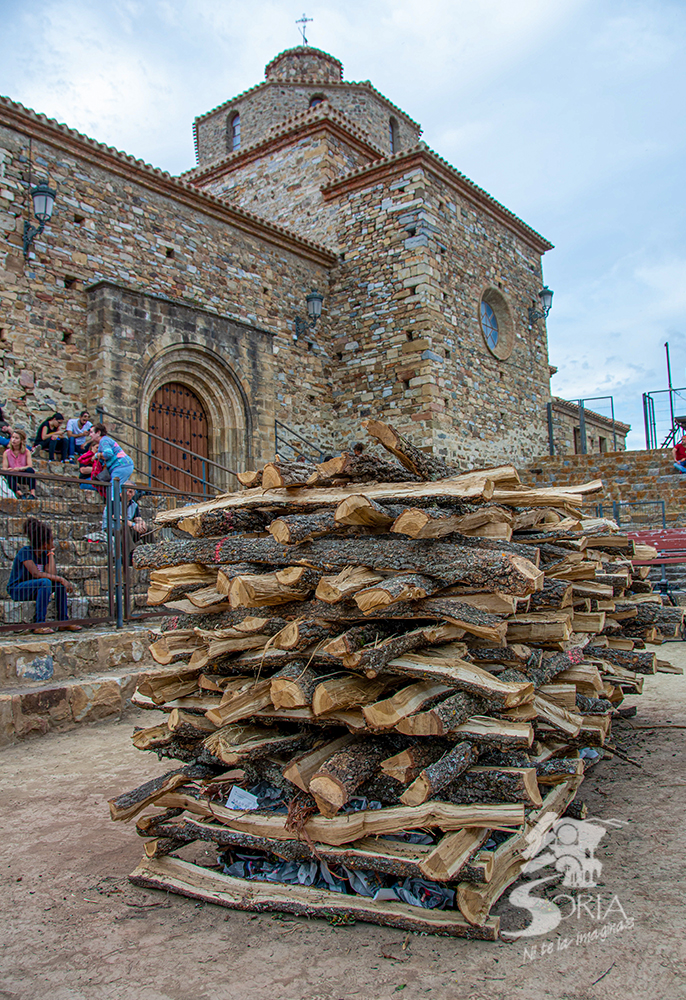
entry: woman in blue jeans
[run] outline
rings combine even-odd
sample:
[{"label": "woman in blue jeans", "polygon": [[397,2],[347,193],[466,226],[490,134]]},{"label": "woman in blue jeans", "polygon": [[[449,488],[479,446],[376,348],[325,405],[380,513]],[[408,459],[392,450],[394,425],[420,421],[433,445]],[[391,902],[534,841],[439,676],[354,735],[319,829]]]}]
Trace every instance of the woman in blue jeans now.
[{"label": "woman in blue jeans", "polygon": [[[101,482],[113,484],[107,488],[113,499],[114,493],[114,480],[118,478],[120,486],[128,482],[134,471],[134,462],[123,450],[117,442],[107,434],[107,427],[103,424],[99,423],[90,428],[89,434],[91,442],[91,449],[106,467],[107,475],[103,477],[100,473],[97,478]],[[105,534],[107,530],[107,503],[102,515],[102,530]]]},{"label": "woman in blue jeans", "polygon": [[[11,599],[17,601],[36,601],[36,623],[45,623],[49,601],[54,589],[57,620],[64,622],[68,620],[67,593],[74,588],[65,578],[56,574],[53,533],[49,526],[31,517],[23,524],[23,532],[27,535],[29,544],[21,548],[14,558],[7,589]],[[74,624],[63,624],[60,629],[74,631],[81,630],[81,626]],[[39,633],[51,633],[55,629],[45,626],[34,630]]]}]

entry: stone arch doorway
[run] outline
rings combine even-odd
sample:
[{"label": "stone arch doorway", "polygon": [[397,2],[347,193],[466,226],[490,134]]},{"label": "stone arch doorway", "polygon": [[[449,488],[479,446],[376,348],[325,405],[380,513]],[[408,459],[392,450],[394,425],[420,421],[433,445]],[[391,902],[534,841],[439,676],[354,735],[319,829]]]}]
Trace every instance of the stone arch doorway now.
[{"label": "stone arch doorway", "polygon": [[157,437],[150,439],[151,473],[157,485],[164,484],[184,492],[197,492],[201,490],[203,481],[207,481],[208,463],[201,460],[208,458],[208,421],[202,401],[190,388],[179,382],[168,382],[157,389],[149,405],[148,430]]},{"label": "stone arch doorway", "polygon": [[[228,363],[218,354],[202,345],[177,343],[165,347],[150,358],[142,376],[139,400],[139,424],[150,429],[151,406],[158,390],[170,384],[179,384],[192,393],[204,412],[206,423],[207,455],[211,463],[208,468],[208,478],[213,485],[223,490],[235,489],[238,485],[235,476],[229,474],[225,469],[238,471],[250,467],[252,456],[252,415],[248,397],[241,381]],[[202,490],[202,483],[195,483],[194,491]],[[141,443],[147,454],[148,444],[147,439]]]}]

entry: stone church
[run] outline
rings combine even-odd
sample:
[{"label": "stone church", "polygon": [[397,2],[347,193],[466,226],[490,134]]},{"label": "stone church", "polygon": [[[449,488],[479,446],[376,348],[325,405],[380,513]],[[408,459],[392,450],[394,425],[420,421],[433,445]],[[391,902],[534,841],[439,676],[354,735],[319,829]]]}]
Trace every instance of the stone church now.
[{"label": "stone church", "polygon": [[[99,406],[143,473],[173,465],[198,470],[200,461],[217,484],[234,486],[219,466],[240,471],[270,459],[290,434],[296,447],[338,451],[360,437],[360,420],[372,416],[391,422],[410,439],[464,468],[505,459],[522,462],[548,451],[546,407],[551,397],[545,321],[528,319],[542,286],[541,257],[552,245],[421,141],[421,126],[367,82],[345,82],[339,60],[307,45],[280,54],[267,65],[263,81],[194,120],[197,166],[177,178],[2,97],[0,104],[0,398],[9,421],[30,431],[55,408],[68,415]],[[33,220],[30,191],[41,182],[57,192],[52,216],[25,256],[22,244],[25,220]]]}]

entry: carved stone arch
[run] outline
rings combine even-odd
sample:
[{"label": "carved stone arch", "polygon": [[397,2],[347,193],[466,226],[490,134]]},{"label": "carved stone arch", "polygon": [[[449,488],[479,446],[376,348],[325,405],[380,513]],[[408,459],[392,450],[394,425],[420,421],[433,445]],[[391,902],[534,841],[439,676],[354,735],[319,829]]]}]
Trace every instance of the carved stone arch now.
[{"label": "carved stone arch", "polygon": [[[177,382],[187,386],[200,398],[206,413],[208,424],[209,457],[215,462],[237,471],[249,468],[252,458],[252,416],[248,396],[233,368],[220,356],[206,347],[189,343],[176,343],[165,346],[151,358],[142,376],[139,391],[139,425],[147,428],[150,404],[157,389],[170,382]],[[235,487],[236,483],[233,477],[229,483],[215,481],[218,485]]]}]

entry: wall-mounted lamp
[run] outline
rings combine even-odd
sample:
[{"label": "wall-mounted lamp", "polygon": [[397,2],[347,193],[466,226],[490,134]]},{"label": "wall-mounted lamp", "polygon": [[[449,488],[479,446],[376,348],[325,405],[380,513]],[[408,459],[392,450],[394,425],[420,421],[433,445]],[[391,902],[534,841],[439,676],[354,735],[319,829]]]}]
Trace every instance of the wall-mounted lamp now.
[{"label": "wall-mounted lamp", "polygon": [[546,286],[538,293],[543,308],[539,310],[532,306],[529,307],[528,312],[529,323],[532,324],[542,318],[547,318],[551,309],[553,295],[553,291]]},{"label": "wall-mounted lamp", "polygon": [[33,203],[34,214],[39,223],[39,227],[32,227],[28,219],[24,223],[23,246],[24,258],[28,259],[29,251],[35,237],[44,231],[45,226],[52,216],[56,195],[56,191],[50,188],[44,183],[39,183],[31,192]]},{"label": "wall-mounted lamp", "polygon": [[304,320],[298,316],[295,317],[295,335],[296,339],[305,335],[308,329],[314,329],[318,320],[321,315],[323,299],[323,295],[316,290],[306,296],[307,310],[309,321]]}]

